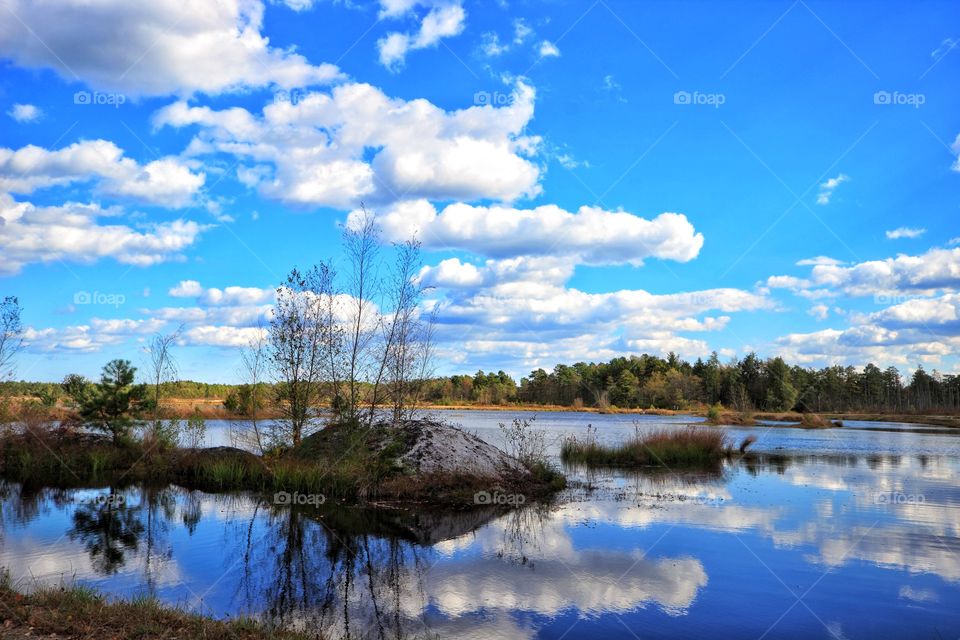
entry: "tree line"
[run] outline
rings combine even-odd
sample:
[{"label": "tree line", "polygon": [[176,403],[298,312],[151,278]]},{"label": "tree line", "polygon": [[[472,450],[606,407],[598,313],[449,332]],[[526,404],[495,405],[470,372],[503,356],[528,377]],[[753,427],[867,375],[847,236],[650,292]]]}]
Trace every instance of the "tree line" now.
[{"label": "tree line", "polygon": [[558,364],[551,372],[538,368],[518,382],[504,372],[452,376],[433,379],[426,386],[424,398],[432,403],[531,404],[598,407],[683,409],[702,404],[711,405],[718,403],[738,411],[863,412],[887,412],[960,411],[960,376],[927,371],[920,365],[907,380],[892,366],[882,369],[871,363],[861,368],[836,365],[818,369],[787,364],[782,357],[762,359],[755,353],[723,363],[714,351],[706,360],[698,358],[693,364],[672,353],[665,358],[647,354],[613,359],[605,363]]}]

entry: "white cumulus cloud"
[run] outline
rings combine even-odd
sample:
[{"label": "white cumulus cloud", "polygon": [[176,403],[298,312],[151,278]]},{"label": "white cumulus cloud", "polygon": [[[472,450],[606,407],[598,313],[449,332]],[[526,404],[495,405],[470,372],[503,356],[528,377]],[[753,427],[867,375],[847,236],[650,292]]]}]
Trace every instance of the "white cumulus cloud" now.
[{"label": "white cumulus cloud", "polygon": [[523,133],[533,115],[534,89],[518,81],[510,104],[503,106],[484,105],[448,112],[424,100],[392,99],[368,84],[344,84],[328,92],[307,93],[297,101],[276,102],[265,107],[260,118],[239,107],[218,110],[175,102],[154,115],[154,126],[200,126],[200,131],[187,150],[193,155],[221,152],[237,155],[247,163],[238,172],[238,179],[266,196],[300,207],[332,206],[352,209],[361,199],[375,204],[405,198],[511,200],[539,193],[540,168],[527,157],[535,151],[539,140]]},{"label": "white cumulus cloud", "polygon": [[914,239],[919,237],[926,233],[926,228],[899,227],[899,228],[892,230],[888,230],[884,233],[887,239],[900,239],[905,238],[910,239]]},{"label": "white cumulus cloud", "polygon": [[841,173],[835,177],[831,178],[820,184],[820,190],[817,197],[817,204],[824,205],[829,203],[833,193],[840,184],[849,181],[849,176]]},{"label": "white cumulus cloud", "polygon": [[20,123],[32,123],[38,121],[43,115],[43,111],[38,107],[32,104],[24,104],[18,103],[13,105],[11,109],[7,113],[11,118]]},{"label": "white cumulus cloud", "polygon": [[378,41],[379,61],[389,69],[395,71],[403,67],[409,51],[436,46],[442,39],[459,35],[465,28],[466,13],[458,0],[429,0],[401,1],[381,0],[381,18],[398,18],[413,12],[420,7],[426,7],[427,11],[420,21],[418,29],[414,32],[392,32]]},{"label": "white cumulus cloud", "polygon": [[[415,235],[430,249],[460,249],[495,258],[522,256],[568,256],[588,264],[641,264],[644,259],[652,257],[687,262],[698,255],[704,240],[682,213],[662,213],[650,220],[622,211],[611,211],[585,206],[573,213],[551,204],[529,209],[517,209],[505,206],[474,206],[461,203],[451,204],[439,211],[428,201],[418,200],[399,203],[381,215],[380,220],[387,238],[397,241]],[[358,212],[352,212],[350,220],[354,220]]]},{"label": "white cumulus cloud", "polygon": [[329,82],[341,76],[337,68],[329,64],[314,65],[295,52],[272,46],[262,32],[264,5],[257,0],[154,0],[150,2],[55,0],[40,3],[29,0],[7,0],[4,20],[0,20],[0,55],[26,68],[51,68],[68,81],[80,80],[95,88],[126,93],[134,96],[202,93],[215,94],[261,86],[301,87]]},{"label": "white cumulus cloud", "polygon": [[89,264],[103,258],[112,258],[121,263],[142,266],[178,259],[181,251],[192,245],[205,227],[193,221],[181,220],[146,224],[137,229],[120,223],[100,224],[99,218],[114,219],[121,213],[115,209],[104,210],[95,204],[68,203],[61,206],[42,207],[28,202],[18,202],[7,194],[0,194],[0,273],[15,273],[29,263],[46,263],[59,260]]},{"label": "white cumulus cloud", "polygon": [[97,181],[99,190],[106,196],[127,197],[146,203],[170,207],[180,207],[188,204],[205,182],[205,173],[195,173],[179,159],[172,157],[161,158],[142,165],[130,158],[124,156],[124,152],[112,142],[98,139],[81,141],[56,150],[50,150],[30,144],[19,149],[0,148],[0,191],[27,194],[44,188],[88,181]]}]

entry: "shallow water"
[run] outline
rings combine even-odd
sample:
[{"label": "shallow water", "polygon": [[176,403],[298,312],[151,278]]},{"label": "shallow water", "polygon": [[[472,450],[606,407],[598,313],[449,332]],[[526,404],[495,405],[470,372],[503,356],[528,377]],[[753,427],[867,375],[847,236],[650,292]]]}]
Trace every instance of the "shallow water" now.
[{"label": "shallow water", "polygon": [[[567,469],[576,484],[550,505],[529,504],[508,513],[494,508],[469,512],[373,511],[328,504],[319,510],[276,506],[270,496],[204,494],[178,488],[64,491],[3,485],[0,561],[15,578],[51,582],[73,579],[118,596],[150,592],[165,600],[219,616],[251,613],[271,623],[321,632],[327,637],[604,638],[644,637],[957,638],[960,634],[960,433],[903,425],[852,423],[836,430],[729,428],[732,440],[756,433],[758,451],[794,454],[779,465],[730,463],[721,474],[644,474]],[[587,423],[598,427],[600,439],[614,441],[634,434],[634,418],[643,430],[697,421],[693,418],[559,413],[537,416],[554,456],[563,434],[583,434]],[[437,413],[498,444],[498,423],[512,420],[513,413],[462,411]],[[208,423],[210,443],[228,444],[228,424]]]}]

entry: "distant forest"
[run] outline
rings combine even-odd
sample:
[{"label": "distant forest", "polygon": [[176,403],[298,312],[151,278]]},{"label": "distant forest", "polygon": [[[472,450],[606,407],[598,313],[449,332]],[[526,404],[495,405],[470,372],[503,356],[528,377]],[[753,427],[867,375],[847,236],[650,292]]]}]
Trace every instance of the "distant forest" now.
[{"label": "distant forest", "polygon": [[726,407],[738,410],[825,412],[879,411],[888,412],[960,411],[960,376],[929,373],[920,366],[907,381],[894,366],[883,370],[870,363],[863,368],[837,366],[815,369],[789,365],[780,357],[764,360],[752,353],[737,361],[722,363],[714,352],[706,361],[687,362],[672,354],[665,358],[648,355],[616,358],[606,363],[580,363],[556,366],[551,373],[539,368],[517,382],[503,372],[453,376],[430,381],[424,397],[431,402],[448,404],[475,402],[485,404],[521,403],[603,407],[684,409],[693,405],[722,403]]},{"label": "distant forest", "polygon": [[[719,403],[737,411],[866,412],[960,412],[960,376],[918,369],[906,380],[894,366],[883,370],[870,363],[862,369],[839,366],[816,369],[789,365],[780,357],[763,360],[754,354],[723,364],[715,352],[707,359],[690,363],[672,354],[665,358],[648,355],[615,358],[607,363],[580,363],[556,366],[551,373],[539,368],[517,382],[503,371],[433,378],[421,382],[421,400],[438,405],[467,404],[508,405],[520,403],[576,407],[684,409]],[[163,383],[162,397],[186,399],[227,399],[227,408],[244,406],[245,385],[212,384],[189,381]],[[8,382],[0,384],[0,395],[33,396],[51,406],[64,395],[58,383]]]}]

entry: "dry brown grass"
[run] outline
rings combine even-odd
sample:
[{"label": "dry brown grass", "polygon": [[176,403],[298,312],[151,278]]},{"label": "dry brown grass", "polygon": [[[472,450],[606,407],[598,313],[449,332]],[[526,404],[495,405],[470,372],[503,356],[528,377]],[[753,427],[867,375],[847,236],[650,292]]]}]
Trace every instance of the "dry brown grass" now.
[{"label": "dry brown grass", "polygon": [[249,640],[276,638],[283,640],[298,640],[309,637],[296,633],[269,629],[249,619],[220,621],[164,606],[155,599],[144,597],[126,601],[109,602],[91,589],[81,587],[40,589],[28,594],[16,592],[6,580],[0,588],[0,617],[3,621],[0,633],[2,638],[53,637],[92,640],[118,640],[132,638],[147,640],[168,640],[190,638]]},{"label": "dry brown grass", "polygon": [[602,445],[593,440],[581,441],[575,438],[567,438],[562,445],[561,457],[564,462],[585,464],[589,466],[657,466],[671,468],[709,467],[718,465],[729,451],[726,435],[722,431],[692,428],[666,429],[638,435],[620,445]]}]

